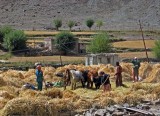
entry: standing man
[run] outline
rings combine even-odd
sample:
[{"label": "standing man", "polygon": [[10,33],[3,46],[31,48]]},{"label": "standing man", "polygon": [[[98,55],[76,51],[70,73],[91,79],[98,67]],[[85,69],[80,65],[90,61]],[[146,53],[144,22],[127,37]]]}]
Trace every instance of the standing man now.
[{"label": "standing man", "polygon": [[38,86],[38,90],[42,91],[43,84],[44,78],[43,77],[43,73],[41,69],[41,65],[38,65],[36,68],[36,73],[35,71],[37,84]]},{"label": "standing man", "polygon": [[122,73],[121,75],[122,71],[122,68],[119,64],[119,62],[116,62],[116,71],[115,75],[116,79],[116,87],[123,86],[122,81]]},{"label": "standing man", "polygon": [[139,80],[139,74],[140,62],[137,58],[136,56],[133,61],[132,59],[133,67],[133,82],[135,82]]}]

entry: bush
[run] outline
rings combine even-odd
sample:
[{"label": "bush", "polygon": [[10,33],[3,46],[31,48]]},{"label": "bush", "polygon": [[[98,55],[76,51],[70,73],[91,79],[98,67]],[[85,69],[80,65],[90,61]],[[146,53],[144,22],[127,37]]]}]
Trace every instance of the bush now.
[{"label": "bush", "polygon": [[91,31],[91,28],[94,24],[94,20],[93,19],[90,19],[86,20],[86,22],[87,28],[88,26]]},{"label": "bush", "polygon": [[71,30],[71,29],[75,24],[75,22],[73,21],[69,21],[68,24],[69,29],[70,27],[70,32]]},{"label": "bush", "polygon": [[9,26],[4,26],[0,28],[0,42],[3,42],[4,36],[14,30]]},{"label": "bush", "polygon": [[75,39],[73,34],[68,32],[62,32],[56,35],[55,45],[56,43],[56,48],[61,51],[63,51],[66,56],[67,51],[68,52],[69,52],[75,48],[76,40],[77,39]]},{"label": "bush", "polygon": [[62,21],[58,19],[56,19],[55,21],[54,19],[54,24],[56,28],[57,32],[59,29],[62,25]]},{"label": "bush", "polygon": [[96,23],[96,24],[100,31],[100,27],[103,26],[103,22],[100,20],[99,19]]},{"label": "bush", "polygon": [[110,42],[109,37],[107,33],[103,32],[104,33],[101,33],[97,35],[94,36],[93,39],[87,49],[87,51],[91,52],[92,53],[101,53],[110,52],[112,50],[112,46]]},{"label": "bush", "polygon": [[26,36],[23,31],[17,30],[13,31],[9,32],[11,33],[5,34],[4,38],[3,47],[8,50],[10,51],[15,50],[20,50],[26,48],[26,43],[27,39]]},{"label": "bush", "polygon": [[158,41],[155,41],[155,46],[153,48],[153,52],[156,58],[159,59],[160,59],[160,40],[156,40]]}]

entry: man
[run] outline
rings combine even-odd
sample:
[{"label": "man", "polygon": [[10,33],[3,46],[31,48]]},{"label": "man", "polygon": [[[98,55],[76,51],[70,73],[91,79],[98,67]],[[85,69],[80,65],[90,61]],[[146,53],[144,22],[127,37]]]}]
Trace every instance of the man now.
[{"label": "man", "polygon": [[136,56],[133,61],[132,59],[133,67],[133,79],[134,81],[132,82],[135,82],[139,80],[139,73],[140,63],[138,59],[137,58]]},{"label": "man", "polygon": [[37,84],[38,86],[38,90],[42,91],[43,84],[44,78],[43,77],[43,73],[41,69],[41,65],[38,65],[36,68],[36,73],[35,71]]},{"label": "man", "polygon": [[102,85],[100,86],[103,86],[103,92],[106,92],[111,90],[111,86],[109,77],[111,76],[107,74],[105,74],[102,70],[99,74],[99,75],[101,79],[101,83]]},{"label": "man", "polygon": [[121,75],[122,71],[122,68],[119,64],[119,62],[116,62],[116,71],[115,75],[116,79],[116,87],[123,86],[122,81],[122,73]]}]

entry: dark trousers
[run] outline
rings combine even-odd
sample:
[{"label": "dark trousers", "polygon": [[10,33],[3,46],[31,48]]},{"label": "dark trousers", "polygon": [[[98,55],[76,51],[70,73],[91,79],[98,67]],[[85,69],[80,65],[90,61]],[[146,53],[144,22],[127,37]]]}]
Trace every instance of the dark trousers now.
[{"label": "dark trousers", "polygon": [[116,87],[121,86],[122,86],[122,76],[123,75],[119,74],[117,75],[116,76]]},{"label": "dark trousers", "polygon": [[42,91],[43,83],[44,82],[37,82],[38,86],[38,90]]}]

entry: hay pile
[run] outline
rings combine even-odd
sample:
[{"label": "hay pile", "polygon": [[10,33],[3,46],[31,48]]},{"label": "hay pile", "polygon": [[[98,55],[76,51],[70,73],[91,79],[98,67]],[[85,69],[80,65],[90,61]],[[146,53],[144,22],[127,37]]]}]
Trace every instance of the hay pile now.
[{"label": "hay pile", "polygon": [[19,78],[24,79],[24,76],[22,71],[10,70],[8,70],[4,75],[4,76],[9,77],[15,77]]},{"label": "hay pile", "polygon": [[146,62],[145,63],[141,63],[141,65],[139,71],[139,76],[143,79],[147,78],[152,70],[152,64],[150,64]]},{"label": "hay pile", "polygon": [[152,69],[149,73],[148,77],[144,80],[144,82],[153,83],[160,82],[160,64],[157,64],[153,65]]},{"label": "hay pile", "polygon": [[57,113],[55,107],[52,106],[52,107],[48,104],[47,100],[44,100],[44,98],[38,98],[34,99],[30,98],[31,99],[21,98],[16,98],[12,100],[7,103],[3,109],[2,116],[13,115],[32,115],[43,116],[48,115],[52,116],[53,114],[57,115],[55,114]]},{"label": "hay pile", "polygon": [[62,90],[61,92],[60,89],[56,88],[50,88],[50,89],[42,91],[40,94],[40,95],[45,96],[52,98],[62,98],[63,96]]},{"label": "hay pile", "polygon": [[[144,80],[143,82],[150,82],[148,83],[134,83],[127,88],[121,87],[115,89],[105,94],[102,94],[101,91],[90,90],[81,88],[74,91],[66,90],[62,92],[60,88],[52,88],[45,90],[41,91],[25,90],[21,90],[22,85],[28,82],[36,86],[36,83],[35,69],[31,69],[26,72],[21,72],[10,70],[0,74],[0,90],[3,92],[0,92],[0,108],[3,108],[3,116],[10,115],[47,115],[58,114],[58,110],[62,114],[68,112],[72,110],[85,109],[91,107],[92,104],[95,103],[102,107],[107,105],[128,103],[133,104],[145,99],[154,100],[158,99],[160,96],[160,84],[154,84],[156,82],[160,82],[160,64],[156,64],[154,65],[146,63],[142,63],[139,71],[140,75]],[[61,80],[61,78],[55,76],[55,73],[63,73],[66,68],[81,70],[87,70],[85,69],[103,71],[110,74],[112,76],[115,72],[115,67],[111,65],[99,65],[85,66],[81,64],[79,65],[70,65],[72,64],[66,66],[57,68],[57,69],[50,67],[43,67],[44,75],[45,80],[50,82],[57,81]],[[122,77],[123,75],[123,81],[127,81],[127,82],[131,80],[132,72],[132,63],[121,63],[123,70]],[[68,86],[67,89],[71,89]],[[153,81],[154,83],[149,83]],[[113,87],[114,88],[114,84]]]},{"label": "hay pile", "polygon": [[0,77],[0,87],[3,86],[7,85],[6,84],[6,83],[2,77]]},{"label": "hay pile", "polygon": [[35,69],[29,69],[28,71],[24,73],[24,77],[27,78],[31,76],[35,75]]}]

